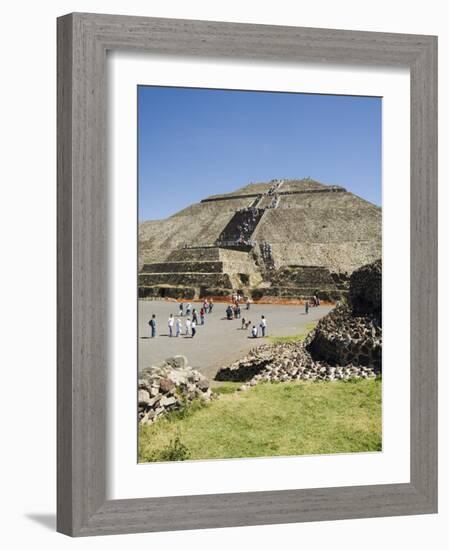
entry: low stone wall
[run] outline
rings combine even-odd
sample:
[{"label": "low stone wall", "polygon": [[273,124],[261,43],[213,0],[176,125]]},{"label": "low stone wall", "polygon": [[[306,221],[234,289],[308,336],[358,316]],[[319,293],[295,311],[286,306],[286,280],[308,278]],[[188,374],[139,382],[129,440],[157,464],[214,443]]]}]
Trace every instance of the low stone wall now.
[{"label": "low stone wall", "polygon": [[209,381],[199,372],[190,367],[185,356],[179,355],[143,370],[139,373],[138,392],[138,418],[141,423],[152,423],[168,412],[181,409],[194,399],[202,399],[208,402],[212,397]]}]

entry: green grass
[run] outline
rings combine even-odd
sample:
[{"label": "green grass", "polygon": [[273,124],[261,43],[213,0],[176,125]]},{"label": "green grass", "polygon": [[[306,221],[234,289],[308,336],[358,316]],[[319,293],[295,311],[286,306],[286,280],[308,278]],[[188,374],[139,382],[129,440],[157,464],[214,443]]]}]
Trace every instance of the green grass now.
[{"label": "green grass", "polygon": [[216,385],[212,388],[215,393],[221,395],[234,393],[242,384],[242,382],[236,382],[229,381],[225,382],[221,382]]},{"label": "green grass", "polygon": [[357,380],[349,382],[310,382],[304,381],[270,384],[260,384],[244,392],[234,392],[235,383],[226,383],[219,388],[220,398],[208,404],[197,402],[181,411],[173,413],[153,424],[140,426],[139,443],[139,462],[174,460],[324,454],[371,451],[381,451],[381,380]]},{"label": "green grass", "polygon": [[281,343],[298,342],[303,341],[306,337],[309,332],[315,328],[317,322],[311,322],[306,325],[306,332],[297,335],[283,336],[269,336],[268,339],[269,342],[275,344]]}]

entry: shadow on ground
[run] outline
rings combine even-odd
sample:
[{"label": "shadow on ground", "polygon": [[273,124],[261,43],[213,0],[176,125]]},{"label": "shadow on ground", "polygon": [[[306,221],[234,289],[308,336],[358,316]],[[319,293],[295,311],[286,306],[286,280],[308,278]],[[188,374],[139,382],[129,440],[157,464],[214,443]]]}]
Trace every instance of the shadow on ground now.
[{"label": "shadow on ground", "polygon": [[56,514],[39,514],[31,513],[25,515],[26,518],[39,524],[48,529],[52,531],[56,530]]}]

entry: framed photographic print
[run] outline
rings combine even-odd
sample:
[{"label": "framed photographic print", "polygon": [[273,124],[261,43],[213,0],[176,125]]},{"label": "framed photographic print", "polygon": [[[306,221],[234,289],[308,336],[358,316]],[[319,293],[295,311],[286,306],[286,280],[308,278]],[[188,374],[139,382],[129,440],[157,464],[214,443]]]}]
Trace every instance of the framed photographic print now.
[{"label": "framed photographic print", "polygon": [[437,512],[436,369],[436,161],[436,37],[87,14],[71,14],[58,21],[58,530],[73,536],[295,522]]}]

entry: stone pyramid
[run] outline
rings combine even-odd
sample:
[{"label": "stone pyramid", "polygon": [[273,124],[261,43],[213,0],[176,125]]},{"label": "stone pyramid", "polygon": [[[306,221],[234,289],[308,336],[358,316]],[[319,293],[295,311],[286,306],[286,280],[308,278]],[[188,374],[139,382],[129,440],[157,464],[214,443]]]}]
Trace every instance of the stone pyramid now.
[{"label": "stone pyramid", "polygon": [[297,299],[316,294],[323,299],[336,300],[347,291],[348,276],[356,269],[381,257],[381,209],[337,185],[326,185],[307,178],[298,180],[275,180],[265,183],[252,183],[231,193],[210,196],[186,208],[166,219],[143,222],[139,227],[139,297],[168,297],[192,299],[208,296],[223,296],[239,291],[256,299],[264,298]]}]

